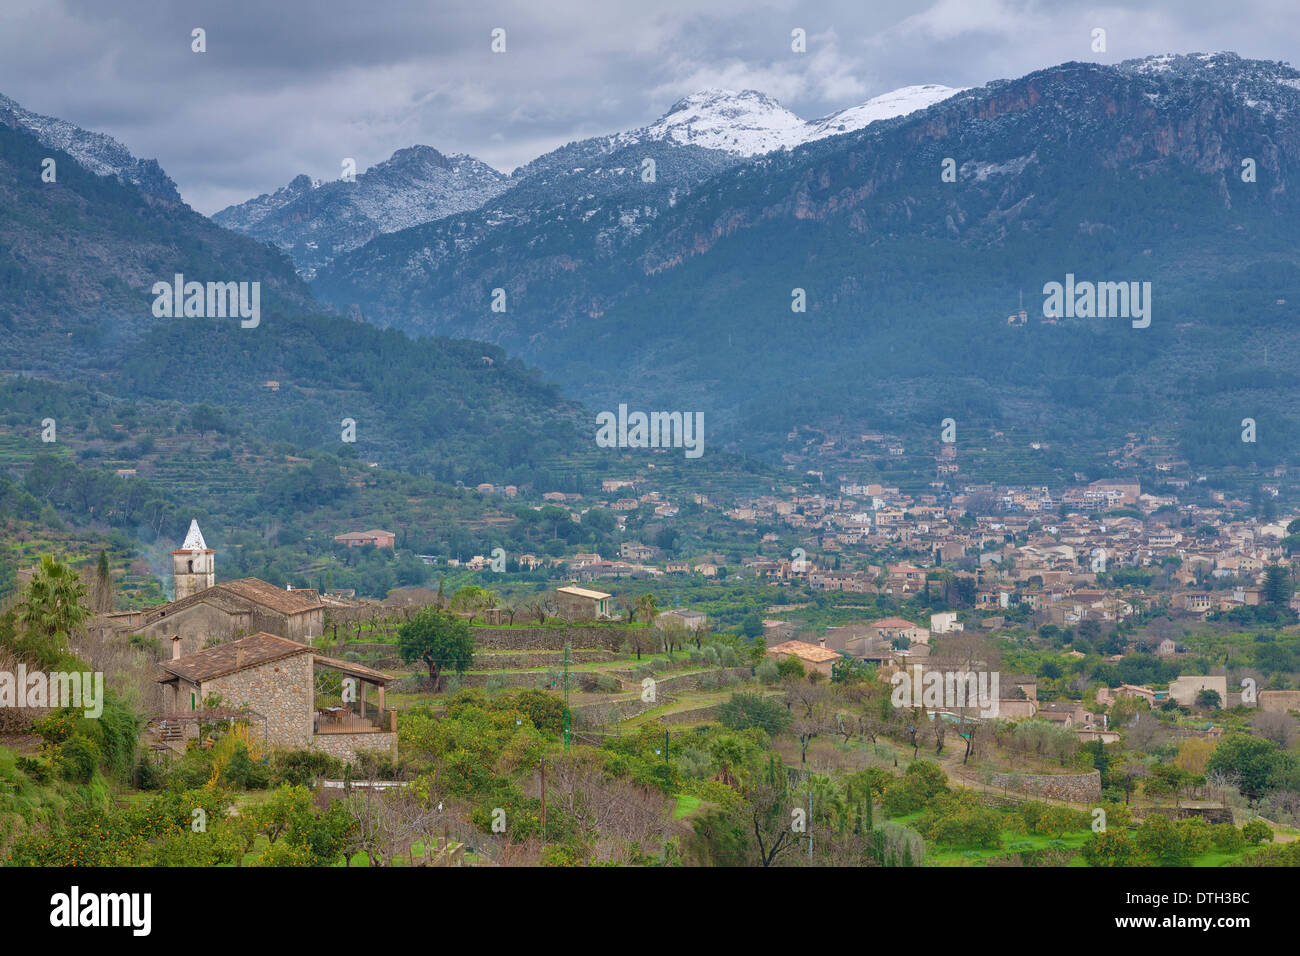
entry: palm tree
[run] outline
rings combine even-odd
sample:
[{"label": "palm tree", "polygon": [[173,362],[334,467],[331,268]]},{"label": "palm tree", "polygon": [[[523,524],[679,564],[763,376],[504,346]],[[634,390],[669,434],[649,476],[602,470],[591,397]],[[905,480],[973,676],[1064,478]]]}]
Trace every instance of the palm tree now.
[{"label": "palm tree", "polygon": [[646,623],[650,623],[658,610],[658,603],[656,598],[653,594],[647,593],[639,597],[636,602],[636,609],[642,618]]},{"label": "palm tree", "polygon": [[17,609],[17,620],[26,630],[34,652],[43,658],[57,657],[70,634],[91,615],[85,604],[86,592],[77,572],[67,565],[45,554]]}]

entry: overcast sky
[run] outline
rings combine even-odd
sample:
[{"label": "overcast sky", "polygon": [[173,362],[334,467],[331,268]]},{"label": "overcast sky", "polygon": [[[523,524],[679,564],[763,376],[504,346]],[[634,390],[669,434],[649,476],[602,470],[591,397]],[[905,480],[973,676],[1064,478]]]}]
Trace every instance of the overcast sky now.
[{"label": "overcast sky", "polygon": [[[975,86],[1069,60],[1112,62],[1153,53],[1233,51],[1254,58],[1291,61],[1300,32],[1295,0],[1151,0],[1121,4],[1022,0],[660,0],[560,0],[444,2],[423,0],[0,0],[0,90],[29,109],[114,135],[139,157],[157,158],[192,206],[205,214],[278,187],[300,172],[324,179],[339,176],[341,158],[354,157],[362,170],[415,142],[474,155],[505,172],[570,140],[649,124],[684,94],[708,87],[762,90],[809,119],[909,84]],[[807,31],[807,54],[792,53],[790,35],[795,27]],[[207,53],[191,53],[191,29],[206,29]],[[1107,52],[1091,51],[1091,30],[1107,29]],[[491,32],[505,29],[507,53],[491,53]]]}]

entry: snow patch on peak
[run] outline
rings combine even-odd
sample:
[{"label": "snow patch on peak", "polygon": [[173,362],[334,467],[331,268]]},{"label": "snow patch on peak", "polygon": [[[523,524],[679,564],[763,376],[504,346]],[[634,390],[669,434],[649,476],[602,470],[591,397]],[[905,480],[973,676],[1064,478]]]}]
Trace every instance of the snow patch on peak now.
[{"label": "snow patch on peak", "polygon": [[901,88],[819,119],[807,122],[769,96],[754,90],[734,91],[722,89],[703,90],[679,99],[655,124],[610,138],[611,148],[646,141],[662,141],[724,151],[747,157],[795,147],[830,136],[856,131],[876,121],[906,115],[949,98],[963,90],[935,84],[926,84]]},{"label": "snow patch on peak", "polygon": [[770,97],[757,91],[706,90],[691,94],[677,101],[664,116],[649,126],[631,134],[636,140],[669,141],[678,145],[690,145],[748,155],[753,155],[785,146],[806,125],[802,119]]},{"label": "snow patch on peak", "polygon": [[855,131],[879,120],[894,118],[927,108],[962,92],[965,88],[955,88],[934,84],[903,87],[871,99],[863,104],[842,110],[812,122],[810,140]]},{"label": "snow patch on peak", "polygon": [[153,196],[177,204],[182,202],[175,183],[170,179],[155,160],[140,159],[131,154],[121,142],[106,134],[83,129],[68,121],[31,112],[10,98],[0,95],[0,125],[23,129],[35,136],[42,145],[68,153],[78,164],[96,175],[112,176]]}]

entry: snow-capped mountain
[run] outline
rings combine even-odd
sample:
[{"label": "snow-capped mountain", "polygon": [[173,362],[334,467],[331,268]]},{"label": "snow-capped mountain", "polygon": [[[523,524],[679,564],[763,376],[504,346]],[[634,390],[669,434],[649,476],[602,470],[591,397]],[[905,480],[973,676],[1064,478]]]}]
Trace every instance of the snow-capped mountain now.
[{"label": "snow-capped mountain", "polygon": [[861,105],[845,109],[808,123],[801,143],[859,130],[874,122],[907,115],[948,99],[965,90],[941,85],[928,84],[904,87],[871,99]]},{"label": "snow-capped mountain", "polygon": [[28,130],[45,146],[66,152],[79,164],[96,175],[107,176],[112,175],[154,197],[176,203],[182,201],[176,186],[155,160],[136,158],[117,140],[106,134],[85,130],[67,121],[34,113],[7,97],[0,95],[0,124]]},{"label": "snow-capped mountain", "polygon": [[650,141],[665,141],[678,145],[691,145],[750,156],[800,143],[807,124],[799,117],[765,94],[755,91],[706,90],[691,94],[678,101],[654,123],[644,128],[616,135],[612,140],[619,145]]},{"label": "snow-capped mountain", "polygon": [[396,151],[390,158],[355,176],[355,181],[333,180],[322,182],[301,174],[279,190],[217,212],[212,218],[218,224],[276,245],[290,255],[301,273],[310,278],[322,266],[341,253],[357,248],[377,235],[407,228],[480,207],[510,186],[510,178],[469,155],[457,154],[448,156],[429,146],[418,145]]},{"label": "snow-capped mountain", "polygon": [[720,89],[699,91],[682,98],[652,125],[609,137],[611,148],[651,141],[659,141],[723,151],[747,157],[795,147],[829,136],[856,131],[875,121],[901,116],[926,108],[959,93],[961,89],[932,84],[901,88],[821,118],[805,121],[771,97],[754,90],[735,91]]},{"label": "snow-capped mountain", "polygon": [[744,156],[753,156],[779,149],[789,149],[829,136],[856,131],[875,121],[906,115],[949,98],[963,90],[938,85],[905,87],[815,120],[805,121],[770,97],[756,91],[707,90],[692,94],[675,103],[666,114],[650,126],[614,137],[619,144],[657,140],[725,151]]},{"label": "snow-capped mountain", "polygon": [[[887,368],[892,378],[876,399],[884,407],[894,400],[888,390],[939,354],[957,376],[1006,358],[1003,318],[1025,296],[1064,275],[1117,273],[1162,289],[1158,314],[1145,338],[1118,334],[1131,324],[1113,322],[1102,336],[1115,361],[1133,362],[1134,382],[1164,374],[1166,352],[1183,347],[1191,364],[1197,347],[1184,328],[1222,335],[1226,314],[1276,335],[1293,326],[1300,261],[1294,226],[1300,207],[1300,70],[1223,54],[1155,59],[1117,65],[1071,62],[950,96],[920,111],[848,130],[873,116],[866,106],[813,123],[815,140],[787,150],[773,144],[811,135],[762,98],[691,97],[642,136],[614,137],[614,151],[599,153],[593,140],[565,147],[483,210],[376,239],[323,270],[312,291],[338,308],[357,306],[368,320],[408,331],[487,340],[545,368],[554,380],[601,408],[630,394],[648,403],[665,393],[741,419],[758,435],[773,406],[812,382],[852,381],[861,367]],[[1021,399],[1023,408],[1079,408],[1088,377],[1064,364],[1074,349],[1061,344],[1080,327],[1061,324],[1019,357],[1064,363]],[[791,288],[806,289],[817,330],[789,319]],[[486,303],[496,286],[510,294],[510,311],[494,313]],[[655,159],[657,181],[644,184],[635,173],[643,157]],[[752,139],[713,136],[730,119]],[[1050,382],[1072,374],[1080,386],[1068,395]],[[958,162],[956,181],[938,175],[945,156]],[[913,100],[901,93],[881,111],[906,111]],[[770,151],[747,159],[717,147]],[[840,414],[843,397],[825,403],[825,415]],[[1026,364],[1023,382],[1042,373]]]},{"label": "snow-capped mountain", "polygon": [[[870,123],[923,109],[961,91],[931,84],[901,89],[819,119],[807,121],[758,91],[704,90],[682,98],[654,123],[633,130],[581,140],[554,150],[505,175],[467,155],[445,156],[425,145],[402,150],[358,177],[355,183],[314,181],[302,174],[280,189],[218,212],[212,219],[220,225],[269,242],[289,253],[303,276],[313,279],[323,267],[373,238],[478,209],[498,224],[532,217],[538,209],[616,200],[610,211],[616,222],[643,221],[651,204],[667,195],[671,202],[710,175],[751,157],[860,129]],[[665,148],[674,156],[669,190],[640,188],[640,165],[646,157],[662,160]]]}]

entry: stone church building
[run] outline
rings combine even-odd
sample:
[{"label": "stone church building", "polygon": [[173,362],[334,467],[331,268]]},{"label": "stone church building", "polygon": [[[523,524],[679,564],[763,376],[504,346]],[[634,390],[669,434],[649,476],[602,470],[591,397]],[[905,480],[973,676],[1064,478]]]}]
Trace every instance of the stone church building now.
[{"label": "stone church building", "polygon": [[180,638],[179,653],[192,654],[207,647],[259,632],[268,633],[306,644],[323,633],[324,605],[315,589],[282,589],[254,577],[217,583],[215,572],[215,550],[208,548],[195,519],[181,547],[172,553],[175,600],[144,610],[111,613],[102,616],[98,624],[126,637],[140,636],[153,638],[170,653],[170,639]]}]

